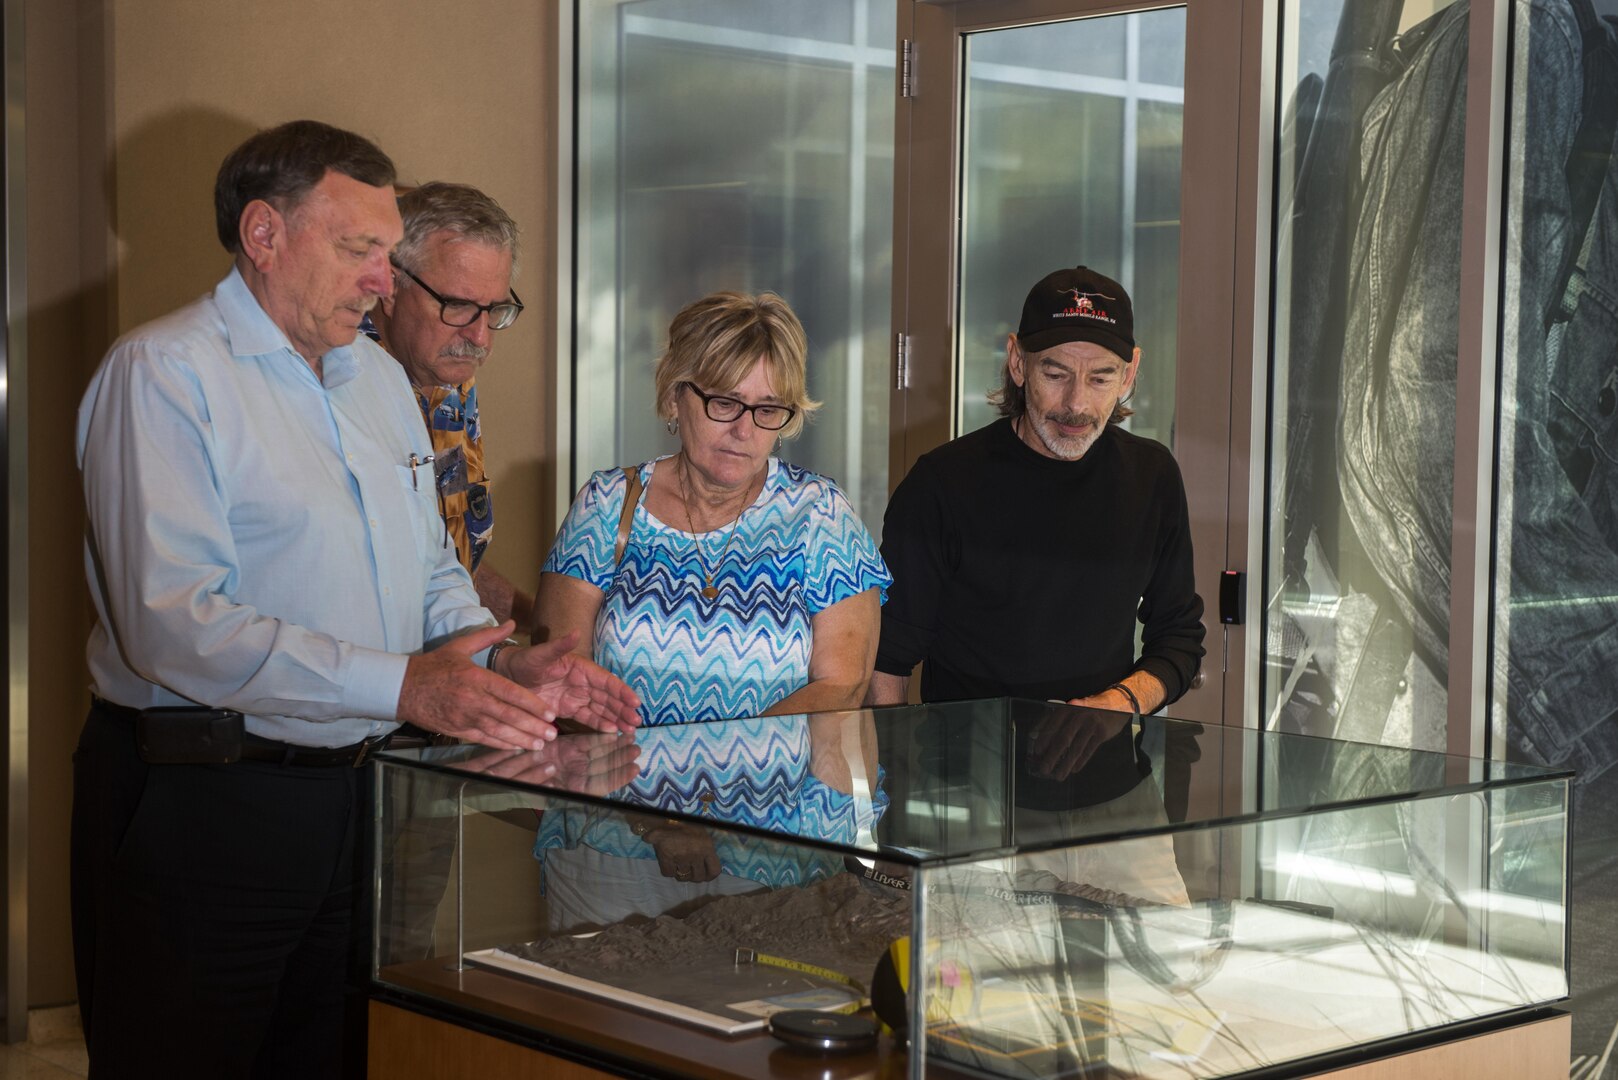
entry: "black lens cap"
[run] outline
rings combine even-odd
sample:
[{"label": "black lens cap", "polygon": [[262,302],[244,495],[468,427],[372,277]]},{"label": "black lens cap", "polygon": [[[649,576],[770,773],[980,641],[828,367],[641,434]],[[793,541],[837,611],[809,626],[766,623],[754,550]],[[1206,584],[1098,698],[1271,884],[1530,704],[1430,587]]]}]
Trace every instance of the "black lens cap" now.
[{"label": "black lens cap", "polygon": [[854,1052],[873,1048],[877,1043],[878,1027],[872,1020],[852,1015],[812,1010],[785,1010],[771,1015],[768,1020],[769,1032],[778,1039],[794,1048],[823,1053]]}]

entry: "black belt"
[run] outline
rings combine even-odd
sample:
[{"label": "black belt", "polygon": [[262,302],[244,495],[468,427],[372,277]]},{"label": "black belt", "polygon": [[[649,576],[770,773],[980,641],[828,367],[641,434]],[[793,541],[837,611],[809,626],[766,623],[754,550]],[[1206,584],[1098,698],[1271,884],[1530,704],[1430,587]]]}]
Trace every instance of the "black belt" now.
[{"label": "black belt", "polygon": [[286,766],[341,766],[360,768],[373,753],[386,748],[392,737],[391,733],[370,737],[357,743],[331,748],[308,747],[264,738],[249,732],[245,734],[239,760],[263,762]]},{"label": "black belt", "polygon": [[[303,746],[270,739],[248,732],[244,736],[238,759],[287,766],[359,768],[365,764],[373,753],[386,748],[393,739],[394,732],[370,737],[353,744],[328,748]],[[92,695],[93,706],[107,715],[128,722],[133,726],[142,714],[142,710],[120,705]],[[401,745],[409,741],[401,739]]]}]

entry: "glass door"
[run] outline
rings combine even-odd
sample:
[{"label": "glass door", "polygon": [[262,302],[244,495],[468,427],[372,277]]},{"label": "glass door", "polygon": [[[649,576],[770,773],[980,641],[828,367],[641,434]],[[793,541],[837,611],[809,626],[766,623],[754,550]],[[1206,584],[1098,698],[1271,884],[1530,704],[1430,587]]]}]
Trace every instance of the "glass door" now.
[{"label": "glass door", "polygon": [[1081,262],[1121,281],[1133,299],[1143,360],[1131,405],[1137,412],[1124,426],[1172,446],[1179,270],[1180,199],[1184,101],[1185,7],[1172,7],[963,34],[962,211],[960,254],[961,327],[957,339],[954,431],[960,433],[984,426],[997,416],[985,397],[1001,380],[1006,342],[1029,287],[1049,271]]},{"label": "glass door", "polygon": [[[1015,330],[1028,288],[1052,270],[1084,264],[1120,281],[1131,294],[1142,357],[1127,428],[1170,447],[1181,464],[1191,509],[1199,591],[1207,606],[1208,654],[1200,687],[1175,706],[1175,714],[1220,722],[1225,713],[1227,655],[1240,683],[1241,647],[1227,642],[1217,611],[1219,572],[1245,563],[1245,551],[1229,554],[1231,513],[1245,521],[1245,478],[1231,475],[1236,284],[1238,92],[1242,47],[1240,0],[1199,0],[1153,7],[1046,0],[971,0],[956,4],[913,3],[899,15],[908,28],[908,79],[897,120],[894,317],[902,363],[896,371],[890,425],[890,478],[896,484],[920,453],[996,419],[986,395],[1001,382],[1007,335]],[[1182,364],[1182,341],[1196,346]]]},{"label": "glass door", "polygon": [[594,472],[677,450],[655,412],[653,374],[675,312],[713,290],[776,291],[792,305],[808,332],[808,393],[825,405],[780,456],[837,480],[867,523],[880,523],[888,491],[886,413],[892,134],[895,66],[894,0],[829,0],[809,5],[787,0],[577,0],[576,210],[571,470],[561,485],[565,499]]}]

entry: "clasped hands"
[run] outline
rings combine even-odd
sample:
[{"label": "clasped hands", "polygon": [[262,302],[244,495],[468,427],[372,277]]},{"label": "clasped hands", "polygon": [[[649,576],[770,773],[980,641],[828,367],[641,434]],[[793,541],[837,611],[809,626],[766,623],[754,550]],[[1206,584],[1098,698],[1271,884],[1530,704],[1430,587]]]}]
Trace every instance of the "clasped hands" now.
[{"label": "clasped hands", "polygon": [[602,733],[629,733],[639,725],[638,696],[623,682],[593,662],[571,652],[577,641],[576,632],[542,645],[506,648],[499,653],[497,673],[471,660],[474,655],[507,638],[516,626],[510,622],[461,634],[435,649],[410,657],[400,695],[396,719],[460,739],[502,749],[536,750],[557,738],[556,718],[566,716],[585,728]]},{"label": "clasped hands", "polygon": [[652,846],[662,875],[683,883],[699,883],[711,881],[720,875],[722,867],[713,839],[705,828],[676,821],[665,820],[634,829],[644,842]]}]

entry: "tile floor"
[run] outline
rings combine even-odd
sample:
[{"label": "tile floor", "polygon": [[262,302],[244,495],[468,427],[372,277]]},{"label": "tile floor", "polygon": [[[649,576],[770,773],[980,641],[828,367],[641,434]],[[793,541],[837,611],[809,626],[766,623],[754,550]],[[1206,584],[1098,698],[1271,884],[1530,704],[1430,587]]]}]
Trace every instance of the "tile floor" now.
[{"label": "tile floor", "polygon": [[30,1010],[28,1042],[12,1045],[0,1044],[0,1080],[72,1080],[88,1076],[88,1063],[76,1006]]}]

